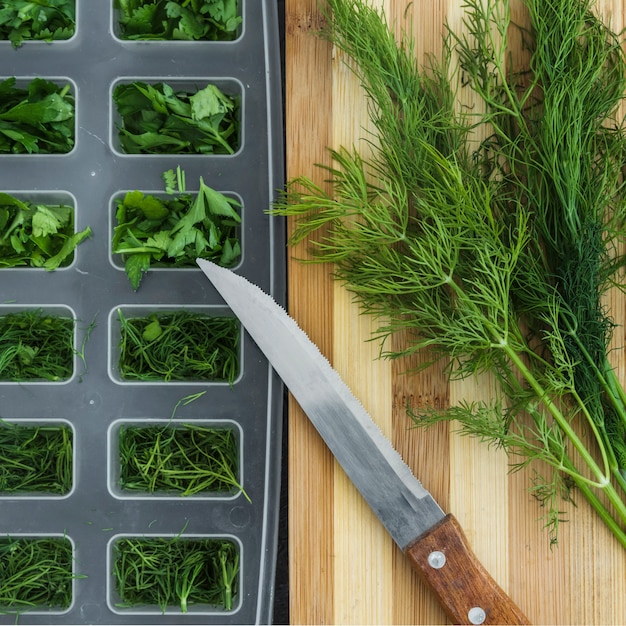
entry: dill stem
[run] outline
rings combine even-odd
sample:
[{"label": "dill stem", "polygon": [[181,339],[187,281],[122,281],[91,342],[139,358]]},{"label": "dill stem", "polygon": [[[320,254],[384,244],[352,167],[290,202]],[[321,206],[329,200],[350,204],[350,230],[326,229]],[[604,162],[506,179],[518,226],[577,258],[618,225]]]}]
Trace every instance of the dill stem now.
[{"label": "dill stem", "polygon": [[[624,501],[611,482],[610,481],[603,490],[605,494],[609,500],[616,510],[620,518],[624,522],[626,522],[626,505]],[[624,534],[624,531],[621,532]]]},{"label": "dill stem", "polygon": [[[613,368],[605,356],[602,370],[594,361],[585,346],[576,333],[570,327],[570,334],[574,339],[578,348],[585,358],[589,366],[595,374],[608,399],[624,425],[626,426],[626,393],[618,379]],[[607,450],[611,458],[609,465],[611,469],[612,474],[624,492],[626,492],[626,478],[621,472],[615,452],[608,435],[603,427],[606,439],[606,445],[600,446],[603,451]],[[580,401],[580,406],[587,406]],[[590,423],[595,424],[594,420],[590,419]]]},{"label": "dill stem", "polygon": [[[610,471],[605,449],[596,427],[592,420],[587,417],[603,456],[604,472],[600,468],[584,444],[580,439],[562,412],[549,396],[546,391],[515,351],[506,343],[503,348],[508,356],[559,425],[565,435],[569,439],[583,459],[592,473],[598,481],[591,480],[579,474],[581,480],[601,489],[605,489],[610,483]],[[626,519],[626,508],[624,508],[624,519]]]},{"label": "dill stem", "polygon": [[[577,487],[582,493],[585,498],[596,512],[622,546],[626,549],[626,533],[618,522],[602,503],[590,487],[585,481],[578,480],[576,476],[571,475]],[[604,491],[613,505],[620,504],[615,508],[623,521],[625,518],[626,510],[621,499],[612,487]]]},{"label": "dill stem", "polygon": [[[592,488],[596,487],[602,490],[614,508],[620,520],[626,523],[626,504],[609,479],[609,473],[614,476],[620,487],[624,489],[626,482],[620,472],[616,462],[610,463],[607,457],[607,448],[603,443],[600,434],[594,421],[588,413],[585,405],[576,393],[576,400],[583,411],[598,443],[606,470],[606,475],[601,474],[600,469],[583,444],[579,439],[560,410],[547,396],[539,383],[513,350],[506,346],[506,351],[518,368],[527,381],[555,419],[586,462],[591,471],[603,479],[602,484],[591,481],[581,474],[569,457],[562,457],[560,469],[570,477],[622,545],[626,548],[626,533],[620,525],[597,497]],[[610,445],[609,451],[614,459]]]},{"label": "dill stem", "polygon": [[608,394],[612,401],[613,405],[620,416],[620,418],[626,427],[626,393],[618,379],[613,368],[608,364],[608,358],[605,364],[605,369],[607,373],[607,384]]},{"label": "dill stem", "polygon": [[[573,389],[570,393],[575,400],[580,410],[585,417],[593,433],[601,453],[606,476],[608,477],[611,472],[611,464],[608,458],[607,447],[596,422],[589,411],[586,404],[580,396],[577,390]],[[610,455],[613,457],[612,450]],[[609,444],[608,449],[611,450],[611,449]]]}]

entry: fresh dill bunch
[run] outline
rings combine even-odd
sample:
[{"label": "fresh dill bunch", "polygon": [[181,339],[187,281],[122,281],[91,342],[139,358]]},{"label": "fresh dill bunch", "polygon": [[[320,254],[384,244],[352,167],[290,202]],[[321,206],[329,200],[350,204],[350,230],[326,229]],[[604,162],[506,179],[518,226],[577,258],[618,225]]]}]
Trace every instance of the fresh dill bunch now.
[{"label": "fresh dill bunch", "polygon": [[[623,57],[616,38],[591,12],[588,0],[526,0],[533,27],[525,35],[532,49],[530,67],[515,75],[509,71],[508,33],[511,28],[508,1],[466,1],[465,36],[448,29],[441,60],[430,59],[424,68],[416,63],[412,35],[404,31],[397,40],[382,11],[373,8],[364,0],[328,0],[328,29],[322,34],[347,55],[366,93],[375,137],[367,139],[368,157],[355,148],[330,149],[333,165],[325,168],[333,192],[328,193],[305,176],[292,180],[272,212],[295,218],[294,242],[310,240],[313,261],[333,262],[335,275],[355,296],[363,311],[379,320],[377,336],[383,344],[392,335],[403,333],[403,347],[383,354],[393,358],[419,351],[428,354],[424,367],[444,357],[452,380],[490,371],[500,387],[493,401],[408,413],[419,424],[428,425],[443,420],[455,421],[461,432],[502,447],[518,456],[513,469],[541,460],[552,470],[533,483],[532,490],[547,508],[546,522],[554,542],[562,516],[558,501],[576,487],[626,548],[626,485],[620,473],[620,444],[609,437],[625,430],[626,397],[606,359],[612,324],[599,299],[621,261],[610,254],[617,246],[624,210],[620,162],[625,146],[621,126],[612,119],[624,88]],[[462,70],[464,82],[486,106],[475,111],[459,108],[453,78]],[[589,448],[578,434],[579,426],[593,435]],[[473,130],[488,138],[476,149]]]},{"label": "fresh dill bunch", "polygon": [[[617,251],[624,236],[625,203],[623,165],[626,154],[626,137],[623,121],[616,116],[626,89],[626,61],[620,40],[593,12],[590,0],[524,0],[530,14],[531,29],[526,38],[531,48],[530,73],[515,76],[508,73],[504,62],[508,5],[500,2],[470,0],[466,3],[468,36],[455,38],[462,68],[473,89],[487,105],[492,134],[486,147],[491,161],[499,165],[492,175],[502,181],[504,201],[522,202],[532,213],[532,226],[536,234],[529,256],[543,259],[543,268],[527,263],[528,271],[514,290],[517,309],[523,311],[531,329],[539,336],[546,332],[544,300],[527,287],[537,284],[537,273],[557,291],[562,304],[560,317],[553,322],[560,327],[575,367],[575,386],[605,440],[615,478],[625,487],[622,477],[626,470],[626,418],[623,395],[607,357],[614,324],[602,300],[606,290],[621,278],[616,271],[625,261]],[[502,36],[499,45],[484,35],[496,23]]]}]

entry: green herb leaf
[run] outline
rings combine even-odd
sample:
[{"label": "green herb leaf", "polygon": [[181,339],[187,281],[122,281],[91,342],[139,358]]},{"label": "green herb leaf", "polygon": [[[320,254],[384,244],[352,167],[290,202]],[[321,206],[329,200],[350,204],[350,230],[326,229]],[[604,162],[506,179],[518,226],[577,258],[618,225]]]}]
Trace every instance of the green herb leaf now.
[{"label": "green herb leaf", "polygon": [[71,38],[75,32],[76,27],[75,16],[76,9],[74,0],[49,0],[45,2],[34,2],[30,0],[13,0],[9,2],[3,2],[0,8],[0,40],[10,40],[14,48],[20,47],[27,40],[41,40],[46,41],[65,40]]},{"label": "green herb leaf", "polygon": [[88,227],[82,231],[75,233],[65,237],[61,249],[55,254],[43,262],[43,267],[48,271],[57,269],[67,261],[72,255],[77,246],[92,235],[91,227]]},{"label": "green herb leaf", "polygon": [[192,3],[179,0],[117,0],[118,22],[122,38],[139,40],[143,39],[184,40],[196,41],[207,40],[229,41],[235,38],[242,18],[239,12],[237,0],[196,0]]},{"label": "green herb leaf", "polygon": [[233,154],[238,147],[239,137],[238,103],[236,98],[224,94],[217,86],[211,84],[193,93],[175,92],[172,87],[164,83],[149,85],[139,80],[129,84],[118,84],[114,90],[113,98],[121,118],[119,126],[119,138],[122,149],[127,153],[173,154],[178,153],[205,154]]},{"label": "green herb leaf", "polygon": [[170,607],[178,605],[184,614],[192,603],[220,607],[228,611],[232,610],[232,599],[239,591],[239,552],[235,543],[227,539],[216,538],[200,539],[189,539],[177,536],[173,538],[126,538],[118,540],[114,545],[113,573],[123,608],[149,605],[158,606],[163,613]]},{"label": "green herb leaf", "polygon": [[117,224],[114,229],[112,245],[114,254],[122,255],[130,282],[134,289],[138,288],[143,274],[152,266],[175,267],[196,267],[195,258],[205,258],[227,266],[235,264],[241,256],[241,247],[239,242],[240,204],[235,200],[211,188],[200,177],[200,189],[196,195],[185,192],[185,174],[178,166],[176,173],[171,169],[163,174],[166,188],[170,192],[171,198],[159,198],[137,191],[127,192],[122,200],[118,201],[116,213]]},{"label": "green herb leaf", "polygon": [[70,207],[62,206],[56,206],[50,207],[43,205],[37,205],[31,219],[32,232],[35,237],[44,237],[48,235],[57,233],[61,229],[69,224],[72,216],[72,211]]},{"label": "green herb leaf", "polygon": [[34,205],[28,201],[23,201],[5,193],[0,193],[0,267],[44,267],[48,270],[53,270],[70,263],[78,245],[92,235],[89,227],[79,232],[74,232],[73,208],[63,205],[41,204]]},{"label": "green herb leaf", "polygon": [[[178,165],[176,173],[171,169],[164,172],[162,176],[165,186],[165,192],[168,194],[174,194],[177,190],[181,193],[185,193],[184,174]],[[181,180],[181,173],[183,176],[183,180]]]},{"label": "green herb leaf", "polygon": [[167,216],[169,212],[167,208],[161,200],[153,196],[145,196],[141,191],[133,191],[127,193],[124,199],[124,205],[132,209],[139,209],[146,218],[153,220],[161,220]]},{"label": "green herb leaf", "polygon": [[68,153],[74,146],[75,119],[74,99],[68,86],[61,86],[41,78],[32,79],[26,88],[16,87],[16,78],[8,78],[0,83],[0,153]]},{"label": "green herb leaf", "polygon": [[137,251],[127,255],[125,263],[125,269],[132,286],[135,291],[139,287],[143,274],[149,270],[151,262],[152,256],[150,252]]},{"label": "green herb leaf", "polygon": [[[124,380],[199,381],[223,381],[232,384],[239,373],[239,325],[237,319],[230,317],[218,317],[182,310],[166,313],[156,313],[146,317],[126,318],[119,308],[118,313],[121,326],[121,347],[119,363],[120,374]],[[156,328],[156,321],[162,332],[154,339]],[[147,336],[143,334],[148,329]]]},{"label": "green herb leaf", "polygon": [[221,117],[228,112],[234,110],[234,103],[231,99],[227,97],[214,85],[209,84],[203,89],[190,96],[189,101],[191,105],[191,117],[196,120],[209,119],[219,116]]},{"label": "green herb leaf", "polygon": [[142,337],[145,341],[149,342],[153,341],[162,335],[163,330],[157,318],[152,320],[144,329],[142,333]]}]

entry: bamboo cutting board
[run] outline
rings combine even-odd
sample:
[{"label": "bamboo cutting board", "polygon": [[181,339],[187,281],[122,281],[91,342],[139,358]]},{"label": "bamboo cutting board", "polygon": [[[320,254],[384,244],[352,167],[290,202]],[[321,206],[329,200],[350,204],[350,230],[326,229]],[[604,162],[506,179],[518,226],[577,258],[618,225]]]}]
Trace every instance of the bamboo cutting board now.
[{"label": "bamboo cutting board", "polygon": [[[378,360],[378,345],[367,341],[372,327],[368,318],[362,317],[344,289],[331,280],[329,266],[305,265],[292,258],[289,263],[289,309],[331,362],[442,507],[459,519],[477,556],[534,624],[626,624],[626,553],[582,501],[576,509],[564,502],[563,509],[570,522],[561,525],[559,546],[551,550],[538,503],[528,494],[532,471],[509,474],[507,460],[501,452],[459,436],[446,426],[426,432],[413,429],[404,411],[407,402],[442,407],[489,393],[490,380],[448,384],[441,371],[428,370],[418,375],[404,375],[408,364]],[[353,488],[295,402],[291,401],[289,427],[289,523],[291,624],[446,624],[444,615],[357,492]],[[326,147],[350,146],[362,137],[367,123],[366,104],[357,84],[338,53],[315,35],[321,20],[316,0],[286,0],[286,94],[287,178],[305,174],[323,185],[323,176],[313,163],[329,163]],[[458,0],[378,0],[392,22],[401,22],[407,5],[412,3],[418,56],[439,50],[444,19],[455,28],[461,21],[462,3]],[[597,7],[616,30],[623,28],[626,0],[598,0]],[[619,324],[624,320],[624,300],[613,293],[610,305]],[[623,360],[624,333],[620,327],[615,334],[616,358]],[[511,0],[514,21],[524,22],[524,14],[516,0]],[[291,248],[290,257],[306,257],[305,248]],[[619,375],[624,379],[624,364],[617,360]]]}]

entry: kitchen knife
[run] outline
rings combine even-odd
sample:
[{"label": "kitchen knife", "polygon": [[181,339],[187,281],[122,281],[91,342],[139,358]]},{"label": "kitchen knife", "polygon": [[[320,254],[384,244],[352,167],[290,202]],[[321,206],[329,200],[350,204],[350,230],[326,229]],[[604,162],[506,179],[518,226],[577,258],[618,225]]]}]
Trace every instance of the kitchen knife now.
[{"label": "kitchen knife", "polygon": [[415,477],[394,448],[327,360],[283,308],[259,288],[234,272],[198,258],[197,263],[258,346],[314,425],[348,476],[425,582],[434,592],[449,618],[456,624],[528,624],[529,620],[497,584],[474,555],[458,522],[451,514],[446,515],[434,499]]}]

